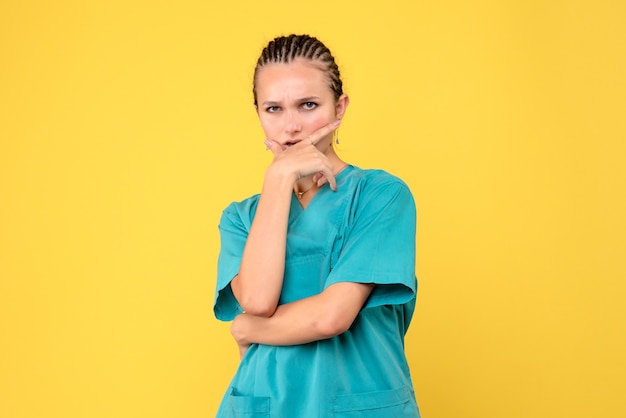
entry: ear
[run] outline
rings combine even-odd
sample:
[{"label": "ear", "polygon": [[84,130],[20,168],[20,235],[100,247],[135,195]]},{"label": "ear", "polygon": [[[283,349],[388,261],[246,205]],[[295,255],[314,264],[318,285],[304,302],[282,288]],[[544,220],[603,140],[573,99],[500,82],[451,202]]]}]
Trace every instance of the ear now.
[{"label": "ear", "polygon": [[336,116],[338,119],[343,118],[347,108],[349,104],[349,96],[346,94],[342,94],[339,98],[336,103]]}]

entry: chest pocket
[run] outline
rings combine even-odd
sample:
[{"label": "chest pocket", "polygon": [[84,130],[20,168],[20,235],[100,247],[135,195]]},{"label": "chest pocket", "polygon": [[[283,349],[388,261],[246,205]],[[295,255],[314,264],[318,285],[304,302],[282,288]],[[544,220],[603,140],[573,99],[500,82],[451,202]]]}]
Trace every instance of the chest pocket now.
[{"label": "chest pocket", "polygon": [[322,291],[325,280],[329,272],[327,265],[327,255],[322,253],[317,254],[301,255],[289,257],[286,261],[283,285],[280,298],[280,303],[283,304],[295,301],[318,294]]},{"label": "chest pocket", "polygon": [[330,263],[331,251],[337,236],[337,228],[331,223],[321,220],[317,222],[308,222],[305,217],[290,226],[288,230],[284,278],[280,301],[281,304],[288,303],[319,294],[323,290],[326,279],[330,271]]}]

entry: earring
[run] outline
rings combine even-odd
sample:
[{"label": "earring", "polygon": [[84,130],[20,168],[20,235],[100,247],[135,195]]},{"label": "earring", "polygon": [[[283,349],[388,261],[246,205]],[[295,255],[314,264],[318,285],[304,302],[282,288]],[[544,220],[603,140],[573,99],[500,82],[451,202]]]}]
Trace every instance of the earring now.
[{"label": "earring", "polygon": [[339,145],[340,141],[339,143],[339,136],[337,131],[334,131],[333,136],[334,136],[334,140],[335,144]]}]

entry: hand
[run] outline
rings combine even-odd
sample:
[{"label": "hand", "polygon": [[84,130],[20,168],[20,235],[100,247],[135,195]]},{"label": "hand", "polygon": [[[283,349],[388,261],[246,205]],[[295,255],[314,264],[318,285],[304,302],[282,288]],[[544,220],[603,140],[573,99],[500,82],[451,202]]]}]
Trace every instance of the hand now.
[{"label": "hand", "polygon": [[319,187],[329,182],[331,189],[336,190],[336,183],[332,165],[327,157],[317,149],[316,144],[339,127],[341,120],[337,120],[317,130],[308,137],[299,142],[289,147],[285,147],[280,144],[269,139],[265,141],[266,146],[271,150],[274,155],[274,159],[269,169],[278,170],[280,176],[291,176],[294,182],[301,178],[313,174],[313,180]]},{"label": "hand", "polygon": [[251,345],[252,344],[244,339],[244,328],[246,317],[245,313],[237,316],[232,323],[230,330],[238,346],[240,357],[242,359]]},{"label": "hand", "polygon": [[238,344],[239,353],[240,355],[240,359],[243,359],[247,351],[251,345],[252,344]]}]

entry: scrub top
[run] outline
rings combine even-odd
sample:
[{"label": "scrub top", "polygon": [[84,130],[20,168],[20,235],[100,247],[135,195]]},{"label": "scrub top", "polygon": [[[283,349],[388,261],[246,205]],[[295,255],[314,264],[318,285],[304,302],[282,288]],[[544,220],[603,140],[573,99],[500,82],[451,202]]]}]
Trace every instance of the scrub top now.
[{"label": "scrub top", "polygon": [[[285,304],[318,294],[336,282],[353,282],[375,284],[370,296],[349,330],[333,338],[294,346],[274,346],[254,344],[249,348],[225,394],[217,414],[219,418],[241,417],[304,418],[329,417],[397,418],[420,417],[404,352],[404,338],[414,311],[417,286],[415,271],[415,247],[416,213],[414,201],[409,189],[400,179],[380,170],[366,170],[349,165],[336,176],[338,189],[335,193],[328,186],[320,189],[304,210],[296,197],[292,196],[288,225],[284,280],[279,304]],[[230,289],[230,282],[238,273],[244,246],[257,208],[259,194],[240,202],[230,204],[224,211],[220,221],[221,247],[218,263],[218,273],[214,312],[219,320],[230,321],[243,311]]]}]

